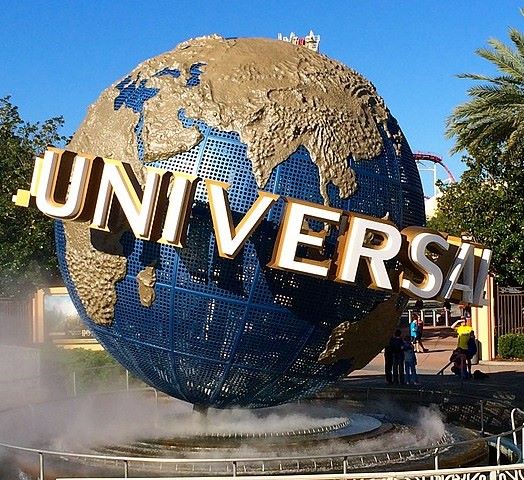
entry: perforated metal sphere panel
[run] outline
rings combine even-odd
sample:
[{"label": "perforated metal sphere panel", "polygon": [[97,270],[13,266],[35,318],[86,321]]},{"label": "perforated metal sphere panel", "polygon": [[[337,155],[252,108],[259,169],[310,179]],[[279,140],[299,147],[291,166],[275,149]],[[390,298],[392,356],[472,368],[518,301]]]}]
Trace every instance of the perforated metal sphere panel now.
[{"label": "perforated metal sphere panel", "polygon": [[[351,361],[341,361],[331,365],[322,365],[317,360],[335,326],[344,321],[362,319],[385,295],[357,286],[348,286],[267,268],[283,208],[280,200],[234,261],[218,257],[204,186],[199,184],[188,233],[187,247],[181,249],[140,240],[127,233],[121,239],[128,265],[126,277],[116,284],[117,296],[113,323],[108,326],[95,324],[86,313],[69,274],[65,257],[65,239],[61,222],[56,224],[57,253],[64,280],[82,319],[105,348],[132,373],[159,390],[192,403],[223,408],[235,406],[260,407],[278,404],[309,395],[351,370]],[[400,228],[409,225],[422,225],[424,221],[423,196],[417,169],[408,145],[403,141],[400,155],[396,154],[390,139],[383,133],[384,151],[378,158],[358,162],[348,159],[348,163],[357,173],[358,190],[350,199],[340,199],[336,186],[328,185],[328,192],[332,206],[378,217],[387,215]],[[187,118],[182,110],[177,113],[185,126],[197,125],[204,139],[190,150],[166,160],[152,163],[157,167],[230,183],[229,197],[235,221],[247,211],[257,197],[258,191],[246,147],[235,132],[224,132],[209,127],[203,122]],[[264,190],[321,204],[318,169],[302,146],[274,170]],[[148,89],[144,80],[137,84],[126,79],[117,86],[121,93],[115,101],[115,110],[126,107],[142,113],[135,128],[139,158],[143,158],[143,103],[156,94],[156,89]],[[152,262],[156,264],[155,300],[151,307],[142,306],[139,299],[136,277],[139,271]],[[198,84],[201,64],[191,66],[192,75],[187,84],[188,89]],[[334,230],[327,241],[327,253],[333,253],[336,234]],[[177,76],[177,69],[156,74]],[[390,131],[398,128],[393,118]]]}]

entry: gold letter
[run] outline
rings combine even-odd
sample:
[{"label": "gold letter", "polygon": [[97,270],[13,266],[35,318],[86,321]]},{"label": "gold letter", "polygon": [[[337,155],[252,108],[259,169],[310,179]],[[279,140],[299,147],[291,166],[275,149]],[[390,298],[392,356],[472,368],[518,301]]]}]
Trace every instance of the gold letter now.
[{"label": "gold letter", "polygon": [[419,227],[408,227],[402,230],[402,235],[406,240],[408,261],[406,262],[415,272],[419,272],[422,278],[418,281],[403,272],[400,281],[401,290],[409,296],[424,299],[429,299],[435,297],[441,290],[443,279],[443,273],[439,266],[426,256],[426,251],[429,250],[434,253],[439,254],[449,249],[449,245],[441,234],[432,230]]},{"label": "gold letter", "polygon": [[36,158],[30,192],[18,191],[16,197],[15,204],[28,206],[31,195],[36,197],[36,204],[39,210],[53,218],[65,220],[74,220],[81,216],[84,207],[92,165],[94,158],[80,155],[59,149],[50,148],[45,151],[44,158]]},{"label": "gold letter", "polygon": [[[392,286],[384,262],[396,256],[401,246],[401,235],[395,225],[391,222],[350,212],[349,216],[350,222],[346,232],[339,239],[336,281],[354,284],[361,257],[365,259],[368,271],[371,276],[370,288],[376,289],[391,290]],[[368,242],[366,240],[368,233],[373,233],[373,240]],[[378,235],[379,239],[377,243],[372,242]]]},{"label": "gold letter", "polygon": [[[153,167],[146,167],[147,173],[143,196],[137,183],[136,179],[129,165],[116,160],[104,158],[104,167],[97,201],[92,223],[90,227],[98,230],[109,231],[108,223],[113,203],[114,196],[116,196],[135,236],[140,239],[149,240],[151,236],[154,219],[162,184],[169,178],[171,172]],[[142,200],[138,197],[142,195]]]},{"label": "gold letter", "polygon": [[296,257],[296,251],[299,244],[307,245],[320,250],[323,246],[327,233],[325,229],[317,232],[310,229],[305,219],[308,218],[334,225],[338,223],[342,214],[342,210],[323,206],[308,202],[289,198],[285,198],[285,209],[271,260],[268,266],[273,268],[303,273],[320,277],[327,277],[331,261],[327,259],[322,261]]},{"label": "gold letter", "polygon": [[239,251],[252,233],[262,221],[267,212],[278,199],[279,195],[266,192],[260,191],[257,199],[236,227],[234,226],[227,194],[226,190],[229,188],[229,184],[212,180],[205,180],[210,209],[219,256],[230,259],[235,258]]},{"label": "gold letter", "polygon": [[197,185],[200,180],[197,176],[178,172],[174,172],[172,178],[169,194],[169,204],[162,233],[162,237],[158,242],[168,244],[179,247],[183,247],[185,243],[187,232],[187,224],[190,214],[190,209],[194,196]]},{"label": "gold letter", "polygon": [[481,252],[477,257],[477,249],[475,249],[475,253],[478,264],[478,269],[476,278],[475,283],[473,295],[472,306],[476,306],[481,307],[489,304],[484,294],[485,294],[484,289],[489,270],[490,260],[491,262],[492,251],[488,249],[484,249],[480,248]]},{"label": "gold letter", "polygon": [[[449,244],[461,245],[459,249],[452,266],[443,284],[440,296],[445,299],[451,299],[467,303],[471,303],[473,298],[474,268],[474,245],[464,242],[459,238],[450,236],[447,240]],[[458,283],[461,276],[464,283]]]}]

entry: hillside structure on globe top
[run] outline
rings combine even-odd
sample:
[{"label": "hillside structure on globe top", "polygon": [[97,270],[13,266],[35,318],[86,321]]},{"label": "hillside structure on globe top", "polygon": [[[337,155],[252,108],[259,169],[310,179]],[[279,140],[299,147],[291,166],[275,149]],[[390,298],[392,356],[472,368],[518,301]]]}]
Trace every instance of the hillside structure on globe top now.
[{"label": "hillside structure on globe top", "polygon": [[297,45],[302,45],[311,50],[319,53],[320,35],[315,35],[311,29],[309,34],[304,37],[299,37],[292,31],[289,36],[283,36],[280,32],[277,36],[278,40],[285,41]]},{"label": "hillside structure on globe top", "polygon": [[[57,253],[64,281],[83,322],[106,349],[133,374],[161,391],[204,408],[266,407],[306,397],[370,361],[386,344],[409,298],[404,291],[392,287],[399,279],[401,236],[433,242],[445,266],[438,283],[432,275],[434,293],[473,295],[473,277],[481,279],[488,260],[482,248],[446,240],[436,232],[424,232],[424,197],[415,161],[402,131],[373,85],[360,74],[336,61],[293,42],[261,39],[226,39],[215,35],[182,42],[174,50],[145,61],[102,93],[64,151],[49,150],[40,162],[41,179],[59,178],[60,165],[80,187],[76,196],[45,182],[36,194],[36,203],[65,221],[56,222]],[[343,265],[349,265],[346,244],[359,248],[353,279],[345,275]],[[423,290],[428,282],[419,268],[403,279]],[[292,268],[283,268],[283,243],[290,238]],[[36,192],[20,191],[14,202],[28,206]],[[294,238],[287,236],[291,225],[299,225]],[[463,269],[470,287],[459,285]],[[377,229],[355,228],[372,221]],[[298,222],[291,209],[304,211]],[[351,244],[357,229],[363,237]],[[89,199],[91,189],[99,196]],[[54,214],[65,209],[69,215]]]}]

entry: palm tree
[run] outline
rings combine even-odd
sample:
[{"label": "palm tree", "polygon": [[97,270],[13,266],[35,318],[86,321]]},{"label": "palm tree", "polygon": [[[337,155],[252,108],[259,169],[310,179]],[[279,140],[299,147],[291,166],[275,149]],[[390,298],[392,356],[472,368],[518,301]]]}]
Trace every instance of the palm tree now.
[{"label": "palm tree", "polygon": [[[496,39],[488,40],[491,48],[476,50],[478,55],[494,64],[501,75],[493,77],[475,74],[463,74],[458,77],[485,82],[468,89],[470,100],[456,107],[447,122],[446,135],[450,138],[455,137],[456,141],[452,154],[466,149],[473,156],[498,153],[500,161],[518,157],[524,145],[524,34],[510,27],[509,36],[513,44],[511,47]],[[524,16],[524,8],[520,11]]]}]

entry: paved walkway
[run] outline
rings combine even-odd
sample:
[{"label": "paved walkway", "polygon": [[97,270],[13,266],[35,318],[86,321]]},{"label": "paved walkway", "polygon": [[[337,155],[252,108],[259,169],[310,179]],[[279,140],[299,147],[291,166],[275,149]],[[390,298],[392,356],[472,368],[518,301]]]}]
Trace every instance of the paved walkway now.
[{"label": "paved walkway", "polygon": [[[438,371],[448,363],[451,353],[456,346],[457,340],[451,331],[427,328],[425,332],[424,345],[430,352],[417,354],[417,372],[419,376],[420,387],[408,386],[403,388],[425,388],[439,390],[450,390],[487,398],[495,398],[508,400],[524,409],[524,362],[482,362],[481,364],[472,366],[473,371],[478,369],[487,374],[488,378],[481,380],[470,380],[464,381],[452,374],[448,366],[443,375],[436,375]],[[364,368],[354,372],[346,379],[341,382],[344,388],[349,388],[353,385],[363,386],[386,387],[383,354],[381,353]]]}]

